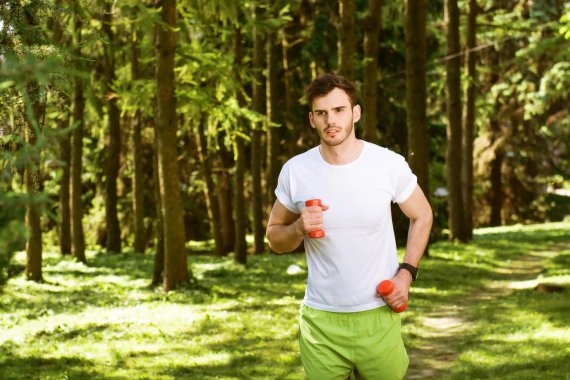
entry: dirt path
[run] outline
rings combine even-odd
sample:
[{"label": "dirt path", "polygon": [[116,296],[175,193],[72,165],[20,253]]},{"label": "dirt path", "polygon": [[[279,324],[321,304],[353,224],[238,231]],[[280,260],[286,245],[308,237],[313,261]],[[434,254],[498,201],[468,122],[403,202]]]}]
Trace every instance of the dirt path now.
[{"label": "dirt path", "polygon": [[531,288],[537,285],[536,279],[547,260],[557,253],[553,252],[533,252],[506,263],[499,271],[505,276],[499,280],[492,281],[484,291],[479,291],[463,298],[463,302],[426,313],[420,321],[424,325],[421,329],[423,342],[421,349],[409,350],[410,366],[405,379],[444,379],[444,373],[450,368],[458,354],[457,348],[464,332],[468,325],[463,317],[470,305],[503,296],[512,292],[516,289]]}]

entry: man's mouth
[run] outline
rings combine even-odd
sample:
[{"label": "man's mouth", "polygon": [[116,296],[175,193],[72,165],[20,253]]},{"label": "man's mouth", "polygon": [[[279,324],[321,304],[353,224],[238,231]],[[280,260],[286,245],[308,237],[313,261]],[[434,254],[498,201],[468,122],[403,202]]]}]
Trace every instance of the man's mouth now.
[{"label": "man's mouth", "polygon": [[331,135],[335,135],[336,133],[340,132],[340,129],[338,128],[328,128],[324,130],[325,134]]}]

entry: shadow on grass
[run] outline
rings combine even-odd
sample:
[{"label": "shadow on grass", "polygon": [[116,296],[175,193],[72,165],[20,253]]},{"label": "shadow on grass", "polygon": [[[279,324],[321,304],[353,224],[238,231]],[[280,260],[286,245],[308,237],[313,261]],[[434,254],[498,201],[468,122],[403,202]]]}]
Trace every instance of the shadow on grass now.
[{"label": "shadow on grass", "polygon": [[539,341],[522,342],[506,345],[504,341],[498,340],[486,340],[484,346],[469,350],[462,356],[452,372],[450,379],[503,379],[524,380],[547,379],[565,379],[570,369],[570,354],[561,349],[560,343]]},{"label": "shadow on grass", "polygon": [[[0,377],[4,380],[28,379],[32,380],[57,379],[63,379],[67,378],[72,379],[102,379],[107,378],[104,374],[94,370],[94,367],[92,362],[74,357],[49,358],[43,357],[19,357],[13,354],[3,360],[0,359]],[[30,369],[32,367],[33,371],[26,371],[25,377],[22,373],[23,368]]]},{"label": "shadow on grass", "polygon": [[[297,341],[297,335],[277,338],[272,334],[255,327],[255,321],[250,321],[251,325],[228,327],[223,320],[211,320],[202,324],[200,329],[188,334],[192,336],[198,335],[207,341],[211,340],[211,343],[205,343],[203,348],[205,353],[218,353],[227,354],[227,358],[216,363],[194,363],[186,365],[180,365],[168,370],[167,374],[172,375],[176,378],[198,378],[203,379],[226,378],[233,379],[266,378],[284,379],[289,375],[295,374],[296,379],[301,378],[301,361],[298,354]],[[239,314],[241,310],[230,311]],[[224,332],[221,338],[220,332]]]}]

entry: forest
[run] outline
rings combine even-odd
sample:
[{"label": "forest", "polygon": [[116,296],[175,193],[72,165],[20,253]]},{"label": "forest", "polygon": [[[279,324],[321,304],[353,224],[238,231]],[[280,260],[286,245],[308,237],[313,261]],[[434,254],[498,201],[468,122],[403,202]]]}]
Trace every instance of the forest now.
[{"label": "forest", "polygon": [[[308,109],[303,89],[320,73],[337,72],[356,82],[364,119],[356,125],[359,138],[384,146],[406,157],[436,214],[431,240],[470,241],[475,228],[562,220],[568,207],[569,167],[570,4],[564,1],[490,0],[401,1],[359,0],[234,1],[216,0],[115,1],[5,0],[0,3],[0,169],[0,248],[2,276],[5,280],[13,252],[26,250],[25,276],[30,280],[42,281],[42,251],[56,246],[60,253],[86,263],[86,250],[143,253],[151,249],[156,259],[151,281],[168,291],[192,280],[185,247],[192,241],[212,241],[211,254],[219,256],[232,255],[238,263],[268,251],[264,236],[268,212],[275,199],[273,192],[281,166],[289,158],[318,144],[318,137],[308,125]],[[406,229],[405,221],[395,214],[397,235]]]},{"label": "forest", "polygon": [[[411,362],[405,379],[565,379],[570,371],[570,298],[570,2],[561,0],[122,0],[0,0],[0,379],[304,379],[298,344],[298,308],[303,298],[308,269],[302,246],[291,254],[272,255],[265,233],[278,176],[285,161],[320,144],[319,136],[310,125],[306,86],[322,73],[339,73],[355,83],[363,116],[356,126],[356,137],[387,148],[405,157],[432,206],[434,221],[418,280],[412,284],[407,311],[401,313],[402,335]],[[395,204],[391,213],[401,258],[410,221]]]}]

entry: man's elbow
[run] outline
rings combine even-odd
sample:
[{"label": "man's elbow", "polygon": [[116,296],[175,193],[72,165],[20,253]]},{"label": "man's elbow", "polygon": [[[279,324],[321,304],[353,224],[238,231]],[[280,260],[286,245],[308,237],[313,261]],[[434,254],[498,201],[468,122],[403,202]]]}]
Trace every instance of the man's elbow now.
[{"label": "man's elbow", "polygon": [[424,224],[425,224],[427,228],[431,229],[431,228],[433,224],[433,212],[431,206],[427,205],[426,209],[423,214]]},{"label": "man's elbow", "polygon": [[290,250],[289,248],[282,245],[276,244],[273,242],[268,237],[269,247],[273,253],[280,254],[286,253],[291,251]]},{"label": "man's elbow", "polygon": [[426,228],[431,229],[433,222],[433,212],[429,204],[427,206],[422,208],[423,209],[414,216],[416,217],[411,218],[411,221],[415,224],[417,224],[425,227]]},{"label": "man's elbow", "polygon": [[266,236],[268,242],[269,248],[270,248],[272,252],[279,254],[287,252],[278,244],[276,244],[271,228],[267,228],[265,236]]},{"label": "man's elbow", "polygon": [[274,244],[273,246],[270,242],[269,247],[271,250],[273,252],[277,254],[282,254],[288,252],[287,250],[283,249],[279,248],[281,247],[276,247]]}]

